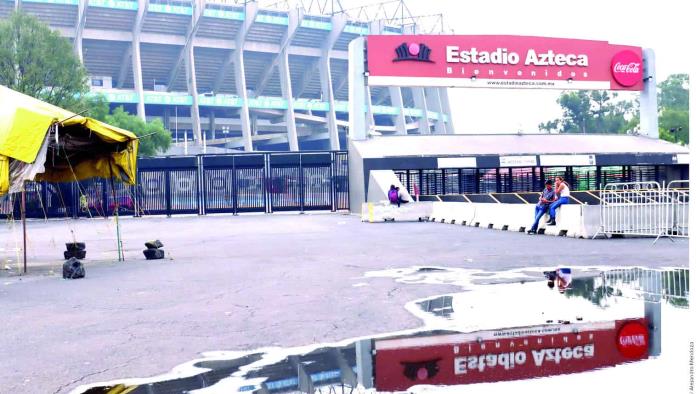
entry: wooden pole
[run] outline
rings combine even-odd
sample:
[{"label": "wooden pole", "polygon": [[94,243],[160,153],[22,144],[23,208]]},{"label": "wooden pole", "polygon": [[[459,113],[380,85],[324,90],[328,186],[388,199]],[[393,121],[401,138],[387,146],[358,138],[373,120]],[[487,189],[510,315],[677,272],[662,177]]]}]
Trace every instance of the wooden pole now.
[{"label": "wooden pole", "polygon": [[26,274],[27,272],[27,244],[26,221],[26,199],[25,190],[22,186],[21,197],[21,204],[20,208],[21,216],[23,231],[23,273]]}]

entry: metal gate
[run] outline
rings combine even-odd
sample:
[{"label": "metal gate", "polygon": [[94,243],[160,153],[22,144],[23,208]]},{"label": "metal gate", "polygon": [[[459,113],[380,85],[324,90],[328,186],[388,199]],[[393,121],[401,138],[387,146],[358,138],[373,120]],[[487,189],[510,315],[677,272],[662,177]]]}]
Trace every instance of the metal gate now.
[{"label": "metal gate", "polygon": [[[27,218],[81,217],[105,217],[113,215],[117,208],[120,215],[162,215],[254,212],[325,210],[349,210],[348,167],[348,152],[325,151],[321,152],[283,153],[260,153],[147,158],[138,161],[137,185],[131,186],[100,179],[58,184],[42,182],[29,182],[26,186]],[[0,198],[0,216],[19,217],[19,197],[10,195]]]}]

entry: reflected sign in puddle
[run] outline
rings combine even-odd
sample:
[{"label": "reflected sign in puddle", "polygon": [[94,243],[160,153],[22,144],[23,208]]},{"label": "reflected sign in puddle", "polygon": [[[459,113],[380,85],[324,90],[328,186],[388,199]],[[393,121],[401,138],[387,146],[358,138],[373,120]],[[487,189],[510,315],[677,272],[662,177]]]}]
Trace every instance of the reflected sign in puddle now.
[{"label": "reflected sign in puddle", "polygon": [[[679,371],[671,366],[684,360],[681,354],[686,347],[687,329],[680,321],[686,317],[688,305],[688,269],[660,271],[636,269],[628,270],[607,270],[598,275],[584,277],[576,275],[571,288],[563,294],[547,288],[545,283],[530,276],[534,269],[499,274],[496,279],[517,280],[517,282],[491,285],[476,285],[473,280],[479,272],[453,269],[425,269],[416,267],[368,274],[367,277],[391,277],[403,283],[429,283],[458,284],[468,291],[416,300],[405,305],[408,310],[423,320],[423,328],[361,339],[363,344],[391,340],[421,338],[517,327],[565,327],[576,335],[575,327],[596,327],[607,322],[644,316],[646,302],[662,306],[662,355],[639,362],[577,374],[549,377],[562,385],[564,392],[585,392],[592,387],[583,376],[590,374],[616,380],[629,381],[644,389],[653,383],[661,392]],[[356,340],[347,340],[339,343],[314,345],[295,348],[273,348],[233,354],[206,354],[205,358],[188,363],[175,369],[176,373],[145,379],[126,379],[116,382],[85,386],[75,389],[74,393],[222,393],[245,392],[268,393],[293,392],[326,392],[341,393],[374,391],[358,386],[359,353],[356,357]],[[427,382],[433,371],[428,354],[419,354],[419,360],[430,364],[408,366],[402,363],[395,369],[373,371],[373,376],[388,373],[402,375],[409,373],[414,386],[409,391],[424,393],[444,392],[461,393],[462,386],[414,385]],[[467,393],[509,392],[523,386],[534,392],[537,379],[519,381],[466,385]],[[569,347],[567,356],[579,358],[597,354],[596,349]],[[565,347],[560,345],[558,355],[560,361]],[[655,384],[654,373],[662,377]],[[535,354],[529,352],[530,364]],[[437,368],[453,368],[449,364]]]}]

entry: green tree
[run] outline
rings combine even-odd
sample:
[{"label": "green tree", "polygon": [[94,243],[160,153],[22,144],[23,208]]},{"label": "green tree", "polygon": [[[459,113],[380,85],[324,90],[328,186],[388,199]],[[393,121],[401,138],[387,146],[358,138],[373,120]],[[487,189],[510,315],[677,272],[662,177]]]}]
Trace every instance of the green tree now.
[{"label": "green tree", "polygon": [[10,16],[0,22],[0,83],[12,89],[61,107],[74,110],[79,107],[81,98],[88,90],[86,70],[75,55],[71,43],[33,16],[20,12],[13,12]]},{"label": "green tree", "polygon": [[137,116],[130,114],[124,110],[121,105],[113,110],[111,114],[105,116],[104,121],[111,125],[132,131],[140,137],[139,155],[144,156],[152,156],[165,151],[169,148],[171,141],[171,133],[165,129],[164,125],[161,120],[156,119],[147,123]]},{"label": "green tree", "polygon": [[539,124],[540,130],[555,131],[567,133],[624,133],[638,124],[634,103],[627,101],[614,102],[618,94],[605,91],[572,91],[562,93],[557,102],[563,110],[562,118]]},{"label": "green tree", "polygon": [[109,102],[102,94],[88,96],[83,100],[84,114],[91,117],[117,127],[125,129],[133,132],[141,138],[139,152],[139,156],[153,156],[159,153],[165,152],[169,147],[171,143],[171,133],[165,129],[164,124],[158,119],[146,123],[139,117],[128,113],[122,106],[117,107],[111,112]]},{"label": "green tree", "polygon": [[689,78],[687,74],[672,74],[664,81],[658,84],[658,93],[659,115],[658,121],[660,138],[673,142],[689,144]]}]

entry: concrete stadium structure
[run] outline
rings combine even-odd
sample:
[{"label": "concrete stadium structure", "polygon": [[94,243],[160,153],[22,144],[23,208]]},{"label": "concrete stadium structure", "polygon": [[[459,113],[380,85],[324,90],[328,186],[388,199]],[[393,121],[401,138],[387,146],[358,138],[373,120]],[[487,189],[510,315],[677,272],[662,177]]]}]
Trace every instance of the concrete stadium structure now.
[{"label": "concrete stadium structure", "polygon": [[[258,150],[345,149],[348,123],[348,43],[357,37],[369,34],[399,34],[417,32],[418,26],[394,26],[387,20],[362,21],[350,17],[346,12],[329,12],[325,15],[312,15],[312,9],[293,8],[289,10],[263,7],[256,2],[229,1],[220,4],[204,0],[0,0],[0,19],[17,9],[33,14],[72,41],[76,52],[87,69],[93,93],[103,93],[113,106],[121,105],[145,119],[161,118],[181,150],[184,139],[202,145],[249,151]],[[416,88],[372,87],[367,108],[373,134],[447,134],[453,131],[446,88]]]}]

